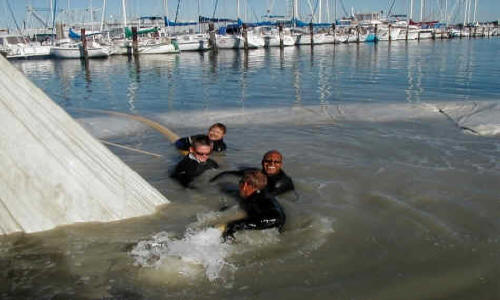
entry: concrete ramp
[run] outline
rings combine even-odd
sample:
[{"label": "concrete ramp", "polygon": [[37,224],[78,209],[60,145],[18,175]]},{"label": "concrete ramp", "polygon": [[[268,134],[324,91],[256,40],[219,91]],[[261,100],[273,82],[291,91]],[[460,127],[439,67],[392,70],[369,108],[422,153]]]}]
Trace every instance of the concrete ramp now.
[{"label": "concrete ramp", "polygon": [[18,232],[30,233],[51,229],[57,226],[79,222],[108,222],[153,213],[157,205],[168,203],[167,199],[87,132],[62,109],[4,58],[0,57],[0,234]]}]

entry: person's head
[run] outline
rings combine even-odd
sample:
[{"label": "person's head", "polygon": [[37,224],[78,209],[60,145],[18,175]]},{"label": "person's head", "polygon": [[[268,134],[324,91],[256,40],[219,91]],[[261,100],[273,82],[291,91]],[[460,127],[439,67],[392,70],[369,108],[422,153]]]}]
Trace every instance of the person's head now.
[{"label": "person's head", "polygon": [[224,136],[226,132],[226,127],[224,124],[220,123],[216,123],[209,127],[208,136],[211,139],[209,140],[216,141],[221,140]]},{"label": "person's head", "polygon": [[206,162],[208,159],[212,150],[212,141],[205,135],[201,135],[196,137],[192,140],[192,146],[190,146],[189,150],[195,157],[195,158],[201,162]]},{"label": "person's head", "polygon": [[245,172],[245,173],[239,183],[239,190],[241,198],[247,198],[254,193],[261,190],[265,188],[267,184],[267,176],[263,172],[256,170]]},{"label": "person's head", "polygon": [[282,166],[282,155],[279,151],[275,150],[272,150],[265,153],[262,160],[262,168],[265,174],[270,176],[278,174],[281,170]]}]

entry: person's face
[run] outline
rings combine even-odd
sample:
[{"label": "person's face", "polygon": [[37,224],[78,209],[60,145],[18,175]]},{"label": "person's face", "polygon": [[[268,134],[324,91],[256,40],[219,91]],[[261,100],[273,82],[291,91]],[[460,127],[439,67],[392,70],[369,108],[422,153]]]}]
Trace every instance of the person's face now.
[{"label": "person's face", "polygon": [[279,173],[281,169],[282,165],[282,156],[276,153],[272,153],[265,156],[262,162],[263,169],[266,174],[269,175],[274,175]]},{"label": "person's face", "polygon": [[247,184],[245,182],[241,181],[239,183],[239,193],[242,198],[246,198],[246,192]]},{"label": "person's face", "polygon": [[210,140],[215,141],[222,139],[224,136],[224,132],[218,127],[214,127],[210,129],[208,133],[208,136]]},{"label": "person's face", "polygon": [[244,199],[248,198],[255,190],[254,189],[251,185],[243,181],[240,181],[239,186],[239,192],[240,196]]},{"label": "person's face", "polygon": [[196,158],[198,160],[201,162],[206,162],[208,159],[210,155],[211,151],[211,147],[206,145],[199,145],[195,147],[190,147],[191,151]]}]

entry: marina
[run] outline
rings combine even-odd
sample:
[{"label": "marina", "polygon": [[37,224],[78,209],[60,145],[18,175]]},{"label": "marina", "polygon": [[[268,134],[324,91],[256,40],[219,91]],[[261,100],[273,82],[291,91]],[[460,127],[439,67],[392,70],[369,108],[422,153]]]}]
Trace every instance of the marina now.
[{"label": "marina", "polygon": [[[327,6],[325,19],[321,7],[322,3],[330,4],[330,0],[318,0],[314,9],[309,2],[311,10],[308,14],[306,9],[299,10],[299,0],[288,0],[288,16],[265,15],[258,20],[245,22],[241,14],[239,0],[237,2],[236,18],[205,17],[200,14],[200,3],[198,3],[198,21],[182,22],[177,20],[181,1],[179,0],[173,21],[169,14],[167,0],[163,1],[164,16],[145,16],[133,18],[127,17],[127,1],[121,0],[122,22],[106,21],[106,1],[102,0],[102,6],[98,10],[101,14],[99,22],[93,8],[89,9],[89,24],[68,20],[68,16],[71,12],[69,2],[67,10],[62,9],[58,20],[57,1],[50,1],[51,9],[51,27],[48,21],[43,21],[32,7],[28,5],[28,10],[38,21],[46,26],[22,30],[18,27],[16,31],[0,33],[0,52],[9,59],[26,58],[37,58],[51,56],[58,58],[82,58],[105,57],[111,55],[166,54],[184,51],[201,51],[225,49],[256,49],[266,47],[280,47],[328,44],[332,46],[343,43],[363,43],[392,42],[433,39],[470,38],[490,38],[500,35],[498,21],[478,22],[476,18],[477,0],[464,0],[464,4],[456,3],[453,7],[443,6],[441,2],[429,12],[424,10],[426,0],[420,0],[420,18],[417,22],[412,9],[417,7],[412,0],[409,5],[407,14],[398,14],[392,13],[396,1],[392,1],[389,11],[362,13],[348,12],[341,1],[344,16],[333,20],[330,13],[331,9]],[[462,22],[451,23],[462,11],[464,17]],[[11,6],[7,0],[7,7],[12,11]],[[335,1],[335,17],[337,13],[337,5]],[[217,8],[217,1],[214,8],[214,15]],[[438,18],[429,21],[424,18]],[[17,22],[12,14],[17,27]],[[434,9],[440,12],[434,13]]]}]

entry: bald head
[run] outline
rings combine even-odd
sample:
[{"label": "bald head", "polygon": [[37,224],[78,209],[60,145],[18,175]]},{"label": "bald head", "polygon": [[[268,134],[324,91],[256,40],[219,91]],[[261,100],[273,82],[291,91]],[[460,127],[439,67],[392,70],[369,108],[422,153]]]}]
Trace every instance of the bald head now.
[{"label": "bald head", "polygon": [[262,161],[262,168],[265,174],[269,176],[272,176],[277,174],[281,171],[283,158],[281,153],[279,151],[275,150],[270,150],[264,154]]}]

